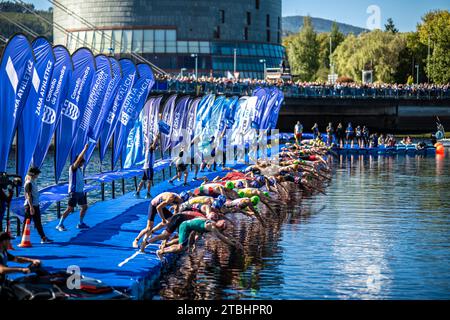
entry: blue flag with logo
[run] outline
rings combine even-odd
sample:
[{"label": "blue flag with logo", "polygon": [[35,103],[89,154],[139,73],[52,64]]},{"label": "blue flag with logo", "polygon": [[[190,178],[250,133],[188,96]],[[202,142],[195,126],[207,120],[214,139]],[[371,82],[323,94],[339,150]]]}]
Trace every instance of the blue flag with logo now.
[{"label": "blue flag with logo", "polygon": [[196,98],[190,101],[190,102],[188,111],[186,117],[186,130],[191,140],[194,136],[195,132],[196,118],[197,109],[199,104],[201,100],[201,98]]},{"label": "blue flag with logo", "polygon": [[55,46],[53,50],[55,58],[55,63],[52,76],[42,112],[42,125],[35,151],[33,157],[33,166],[41,168],[46,155],[54,133],[59,121],[62,105],[67,96],[73,69],[72,61],[69,53],[65,47],[61,46]]},{"label": "blue flag with logo", "polygon": [[253,129],[260,129],[260,127],[261,121],[265,111],[265,109],[267,105],[267,97],[268,99],[267,91],[263,88],[258,88],[254,90],[253,95],[255,97],[257,97],[256,105],[254,107],[254,112],[251,126],[252,126]]},{"label": "blue flag with logo", "polygon": [[185,96],[178,100],[175,108],[172,122],[171,143],[171,148],[175,148],[183,139],[182,134],[182,130],[186,128],[186,118],[188,110],[190,100],[191,100],[190,96]]},{"label": "blue flag with logo", "polygon": [[36,61],[32,77],[32,84],[29,91],[28,97],[19,122],[18,133],[18,141],[17,145],[18,149],[17,170],[20,177],[24,178],[30,165],[40,134],[42,123],[42,116],[46,98],[52,75],[55,62],[52,46],[45,38],[39,37],[33,41],[32,46]]},{"label": "blue flag with logo", "polygon": [[161,135],[162,146],[162,151],[165,152],[169,149],[170,145],[171,130],[171,126],[174,112],[176,104],[177,95],[176,94],[169,97],[164,106],[161,117],[159,128]]},{"label": "blue flag with logo", "polygon": [[[98,140],[105,124],[114,102],[115,98],[117,94],[120,83],[122,79],[122,73],[120,65],[116,59],[111,57],[109,58],[111,65],[112,73],[112,77],[109,82],[108,86],[105,93],[100,112],[96,120],[91,122],[88,133],[88,137],[96,141]],[[85,157],[87,163],[88,163],[95,149],[95,144],[90,144],[90,145]]]},{"label": "blue flag with logo", "polygon": [[151,68],[146,64],[140,64],[135,68],[137,68],[139,76],[130,93],[123,102],[122,109],[116,130],[115,139],[114,158],[113,163],[115,164],[120,156],[124,160],[125,154],[122,154],[123,149],[128,137],[128,135],[140,113],[148,97],[150,91],[154,84],[154,77]]},{"label": "blue flag with logo", "polygon": [[100,136],[100,149],[101,147],[100,157],[101,161],[103,161],[109,144],[114,133],[116,128],[123,103],[125,99],[130,93],[138,77],[137,72],[136,66],[131,60],[127,59],[121,59],[119,62],[122,72],[122,78],[118,86],[117,92],[112,105],[109,111]]},{"label": "blue flag with logo", "polygon": [[126,148],[125,159],[123,166],[126,169],[133,167],[133,166],[143,164],[144,159],[145,155],[144,138],[143,131],[143,120],[144,114],[143,110],[140,114],[138,118],[137,118],[133,127],[130,131],[128,135]]},{"label": "blue flag with logo", "polygon": [[0,172],[6,172],[8,159],[15,132],[21,116],[23,108],[27,99],[34,67],[35,60],[32,48],[26,37],[19,33],[9,40],[3,52],[0,68],[0,168]]},{"label": "blue flag with logo", "polygon": [[267,128],[274,129],[276,128],[278,120],[279,113],[284,100],[284,96],[283,92],[277,89],[277,98],[272,108],[272,111],[270,116],[269,119]]},{"label": "blue flag with logo", "polygon": [[90,50],[86,48],[80,48],[72,55],[72,59],[74,68],[70,85],[67,97],[63,104],[59,123],[56,136],[56,166],[55,170],[56,176],[58,182],[76,136],[81,118],[83,116],[85,107],[89,96],[92,81],[96,71],[95,60]]},{"label": "blue flag with logo", "polygon": [[96,72],[93,79],[89,95],[84,112],[83,116],[80,121],[75,141],[71,153],[71,162],[73,162],[78,154],[82,151],[85,145],[88,141],[88,138],[96,142],[96,137],[94,136],[93,129],[97,121],[101,121],[100,116],[104,98],[109,84],[111,83],[112,75],[111,64],[109,58],[103,55],[99,55],[95,57],[96,68]]}]

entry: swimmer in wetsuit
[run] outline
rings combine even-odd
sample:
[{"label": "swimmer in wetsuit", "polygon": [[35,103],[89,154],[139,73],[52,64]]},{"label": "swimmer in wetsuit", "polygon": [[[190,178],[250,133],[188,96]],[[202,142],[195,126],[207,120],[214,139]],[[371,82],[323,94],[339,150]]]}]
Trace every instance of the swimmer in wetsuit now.
[{"label": "swimmer in wetsuit", "polygon": [[159,195],[153,199],[150,203],[148,211],[148,216],[147,223],[146,227],[142,230],[140,232],[133,242],[133,248],[137,248],[139,240],[145,235],[145,239],[146,238],[151,235],[151,232],[153,228],[156,215],[157,213],[160,216],[163,224],[167,224],[167,219],[173,215],[166,207],[170,205],[176,205],[175,213],[178,211],[178,206],[185,201],[189,199],[189,193],[184,192],[179,195],[175,193],[169,192],[164,192]]},{"label": "swimmer in wetsuit", "polygon": [[179,227],[178,239],[173,240],[167,243],[167,247],[159,249],[156,253],[159,259],[163,259],[162,258],[164,254],[173,253],[179,253],[187,249],[189,244],[189,239],[196,233],[202,234],[207,233],[211,233],[225,243],[231,246],[234,246],[239,249],[242,249],[242,245],[237,241],[230,238],[223,234],[223,231],[226,229],[227,225],[225,220],[220,220],[216,222],[200,218],[196,218],[188,221],[184,221]]}]

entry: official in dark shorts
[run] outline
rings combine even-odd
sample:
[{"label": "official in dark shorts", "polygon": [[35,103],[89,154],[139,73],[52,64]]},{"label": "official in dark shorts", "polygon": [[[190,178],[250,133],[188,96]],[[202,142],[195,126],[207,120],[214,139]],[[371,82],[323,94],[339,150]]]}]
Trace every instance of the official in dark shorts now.
[{"label": "official in dark shorts", "polygon": [[76,192],[71,192],[69,195],[68,206],[73,207],[79,206],[83,206],[87,205],[87,198],[85,194],[84,193]]},{"label": "official in dark shorts", "polygon": [[175,176],[171,178],[168,182],[172,184],[175,179],[181,180],[181,176],[184,175],[184,181],[183,185],[186,186],[188,185],[187,180],[188,175],[188,171],[187,170],[188,166],[184,161],[183,156],[184,158],[184,152],[185,151],[181,150],[178,157],[173,161],[175,163],[176,169],[177,172]]},{"label": "official in dark shorts", "polygon": [[86,162],[84,157],[89,147],[87,143],[81,153],[74,158],[76,159],[73,164],[69,168],[69,182],[68,191],[69,195],[68,206],[61,218],[59,223],[56,227],[57,230],[62,232],[67,230],[64,225],[65,219],[74,211],[75,207],[80,206],[80,220],[77,226],[78,229],[87,229],[90,227],[84,223],[84,218],[88,209],[87,200],[86,196],[84,192],[84,177],[82,169]]},{"label": "official in dark shorts", "polygon": [[140,197],[140,192],[143,187],[146,183],[147,186],[147,192],[146,197],[147,199],[151,198],[151,187],[153,182],[154,174],[154,155],[157,145],[158,136],[156,136],[145,152],[145,156],[143,168],[143,175],[140,183],[135,194],[136,197]]}]

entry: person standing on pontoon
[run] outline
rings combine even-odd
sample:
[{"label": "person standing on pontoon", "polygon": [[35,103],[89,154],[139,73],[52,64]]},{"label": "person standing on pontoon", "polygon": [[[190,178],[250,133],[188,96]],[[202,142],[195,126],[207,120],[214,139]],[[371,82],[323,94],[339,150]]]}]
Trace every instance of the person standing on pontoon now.
[{"label": "person standing on pontoon", "polygon": [[81,153],[77,156],[75,161],[69,168],[69,184],[68,189],[69,195],[68,206],[66,210],[63,214],[57,227],[55,228],[59,231],[66,231],[64,224],[65,219],[74,211],[74,209],[78,204],[81,208],[80,213],[80,218],[79,222],[77,226],[78,229],[87,229],[90,227],[84,223],[84,218],[88,208],[86,195],[84,192],[84,177],[83,173],[82,168],[86,162],[84,157],[89,147],[87,143]]},{"label": "person standing on pontoon", "polygon": [[147,183],[147,192],[146,199],[149,199],[151,196],[151,187],[153,182],[154,172],[154,160],[155,156],[154,155],[157,145],[158,135],[154,140],[148,147],[145,154],[145,158],[143,168],[144,172],[140,183],[135,194],[136,197],[140,197],[140,192],[145,183]]},{"label": "person standing on pontoon", "polygon": [[302,141],[303,127],[303,125],[299,122],[301,121],[297,121],[297,122],[294,128],[294,135],[296,142],[297,146]]}]

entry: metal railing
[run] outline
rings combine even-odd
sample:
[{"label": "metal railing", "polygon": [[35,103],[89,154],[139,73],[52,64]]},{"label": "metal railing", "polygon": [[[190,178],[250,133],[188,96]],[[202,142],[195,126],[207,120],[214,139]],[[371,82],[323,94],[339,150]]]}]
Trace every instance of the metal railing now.
[{"label": "metal railing", "polygon": [[[284,93],[285,97],[300,98],[309,98],[362,99],[416,99],[427,100],[450,99],[450,89],[435,88],[433,89],[421,89],[415,90],[411,89],[377,88],[360,88],[315,86],[307,87],[294,85],[290,86],[276,86]],[[262,85],[239,83],[185,82],[173,80],[157,81],[153,90],[158,93],[163,92],[191,94],[201,94],[212,93],[232,95],[251,95],[254,89]]]}]

